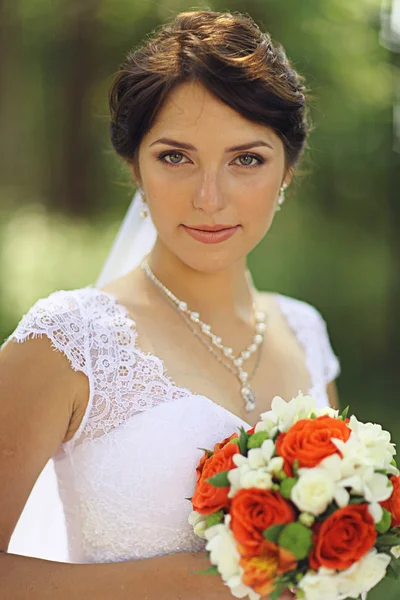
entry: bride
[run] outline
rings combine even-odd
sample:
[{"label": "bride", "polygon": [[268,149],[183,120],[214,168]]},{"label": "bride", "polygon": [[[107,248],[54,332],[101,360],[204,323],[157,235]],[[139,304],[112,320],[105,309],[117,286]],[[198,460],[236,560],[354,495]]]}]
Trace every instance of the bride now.
[{"label": "bride", "polygon": [[[138,189],[96,286],[56,291],[33,305],[3,345],[0,355],[0,576],[4,598],[63,599],[70,597],[90,599],[228,599],[231,593],[217,577],[192,573],[208,566],[203,540],[194,535],[188,520],[197,464],[203,451],[241,426],[252,427],[277,394],[289,400],[301,390],[314,396],[320,406],[337,404],[335,381],[340,365],[331,347],[324,319],[311,304],[276,293],[255,290],[245,259],[267,233],[282,204],[307,140],[305,88],[279,45],[275,45],[246,15],[205,11],[179,13],[125,59],[117,75],[110,94],[111,138],[115,150],[124,160]],[[61,561],[51,554],[62,536],[62,522],[52,522],[41,471],[51,458],[65,517],[68,554]],[[33,519],[43,517],[34,542],[37,548],[51,525],[50,552],[45,559],[22,551]],[[34,485],[37,509],[21,530],[20,543],[11,549],[9,541]]]}]

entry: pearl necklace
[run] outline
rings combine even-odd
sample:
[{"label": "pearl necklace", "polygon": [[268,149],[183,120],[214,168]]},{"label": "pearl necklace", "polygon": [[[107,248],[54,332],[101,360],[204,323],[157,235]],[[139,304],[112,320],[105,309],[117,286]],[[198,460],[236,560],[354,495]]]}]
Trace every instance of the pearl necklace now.
[{"label": "pearl necklace", "polygon": [[255,353],[264,340],[265,324],[265,313],[257,310],[254,300],[252,305],[255,323],[255,334],[252,341],[246,349],[241,352],[239,356],[234,356],[232,348],[222,344],[222,339],[211,331],[211,326],[201,320],[199,313],[194,311],[190,310],[186,302],[180,300],[155,276],[148,264],[147,259],[144,259],[141,266],[147,276],[173,303],[180,312],[192,322],[198,326],[203,334],[210,340],[211,344],[215,347],[222,353],[224,357],[232,362],[233,367],[224,361],[220,360],[239,380],[241,387],[241,395],[245,403],[245,410],[248,412],[254,410],[256,405],[255,395],[249,384],[249,374],[242,368],[244,361],[249,359],[251,355]]}]

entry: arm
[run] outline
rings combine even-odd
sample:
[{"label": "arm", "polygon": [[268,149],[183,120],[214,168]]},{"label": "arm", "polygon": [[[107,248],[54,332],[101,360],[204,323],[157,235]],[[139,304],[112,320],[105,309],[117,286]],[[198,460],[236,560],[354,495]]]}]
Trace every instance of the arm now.
[{"label": "arm", "polygon": [[1,588],[0,597],[4,600],[68,600],[75,598],[79,600],[232,600],[232,596],[218,576],[193,574],[194,572],[208,568],[210,564],[204,553],[189,553],[173,554],[141,560],[112,563],[88,564],[73,564],[56,562],[10,554],[0,554],[0,570]]},{"label": "arm", "polygon": [[147,559],[115,563],[87,564],[64,563],[28,557],[7,553],[10,539],[26,502],[36,480],[49,458],[55,454],[64,440],[68,438],[75,414],[80,412],[81,400],[87,393],[87,379],[84,373],[72,370],[64,354],[54,351],[47,337],[28,339],[23,343],[8,342],[0,352],[0,600],[68,600],[73,597],[79,600],[204,600],[231,600],[231,594],[219,578],[211,575],[196,575],[192,573],[210,566],[204,553],[182,553]]},{"label": "arm", "polygon": [[328,383],[327,388],[327,393],[329,401],[329,405],[333,408],[336,409],[340,409],[340,405],[339,401],[337,388],[336,383],[335,381],[332,381]]}]

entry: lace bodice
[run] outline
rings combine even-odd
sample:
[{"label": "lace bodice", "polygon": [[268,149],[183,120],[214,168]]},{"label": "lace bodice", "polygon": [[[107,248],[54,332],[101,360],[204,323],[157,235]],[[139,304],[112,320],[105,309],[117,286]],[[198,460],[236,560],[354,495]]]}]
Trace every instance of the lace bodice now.
[{"label": "lace bodice", "polygon": [[[84,417],[73,438],[63,444],[53,459],[67,526],[69,558],[72,562],[101,562],[134,559],[181,551],[196,551],[204,548],[204,542],[195,536],[187,522],[192,505],[184,499],[192,496],[195,480],[195,468],[202,453],[199,448],[209,447],[241,426],[250,427],[243,420],[208,398],[176,385],[167,375],[162,359],[141,351],[134,322],[114,296],[90,286],[74,290],[60,290],[38,300],[23,317],[15,330],[5,343],[12,339],[22,343],[26,338],[47,335],[54,349],[65,354],[74,370],[83,372],[89,379],[90,397]],[[340,374],[339,362],[332,349],[325,322],[318,311],[309,304],[286,296],[275,294],[280,308],[304,349],[312,386],[303,392],[313,394],[320,406],[327,404],[326,385]]]}]

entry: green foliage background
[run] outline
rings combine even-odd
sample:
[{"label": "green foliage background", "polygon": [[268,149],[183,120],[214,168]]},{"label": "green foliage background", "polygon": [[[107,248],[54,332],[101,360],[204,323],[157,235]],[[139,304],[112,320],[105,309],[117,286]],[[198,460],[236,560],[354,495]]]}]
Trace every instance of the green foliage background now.
[{"label": "green foliage background", "polygon": [[[400,217],[398,204],[399,176],[399,155],[393,148],[393,102],[398,70],[394,56],[380,44],[380,0],[233,0],[228,4],[218,1],[194,4],[180,0],[141,1],[137,0],[34,0],[1,0],[0,5],[0,239],[0,339],[7,337],[33,302],[55,290],[76,288],[95,282],[133,193],[122,163],[114,156],[108,138],[107,93],[114,73],[126,52],[160,23],[177,12],[194,8],[247,12],[282,45],[298,70],[305,76],[312,93],[311,110],[314,127],[303,165],[269,234],[249,258],[257,286],[303,299],[315,305],[326,319],[334,349],[341,359],[342,373],[338,383],[342,406],[349,404],[361,420],[377,420],[392,432],[396,442],[400,437],[398,364],[400,352],[398,246]],[[396,600],[400,586],[384,582],[368,599]]]}]

